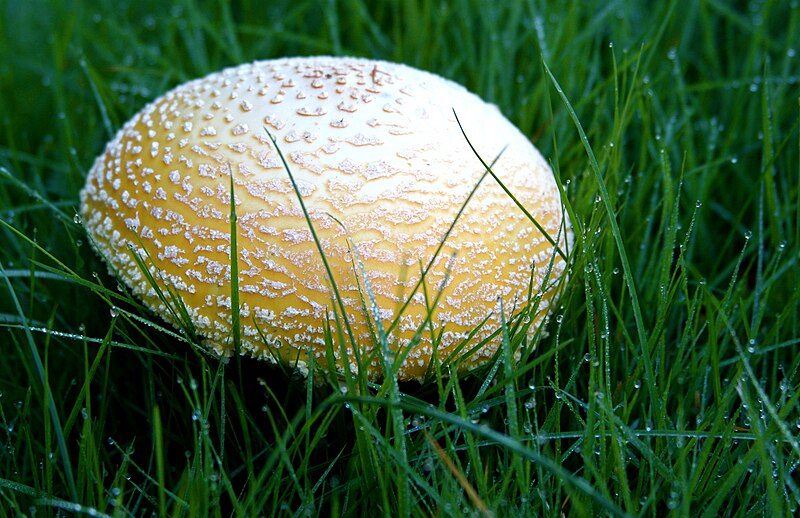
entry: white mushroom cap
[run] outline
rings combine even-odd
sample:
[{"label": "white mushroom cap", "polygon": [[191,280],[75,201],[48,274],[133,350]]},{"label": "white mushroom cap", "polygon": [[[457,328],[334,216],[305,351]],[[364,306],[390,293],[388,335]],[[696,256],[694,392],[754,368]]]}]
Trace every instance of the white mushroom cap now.
[{"label": "white mushroom cap", "polygon": [[[275,138],[301,194],[343,300],[362,362],[373,378],[381,376],[371,296],[385,328],[400,317],[387,339],[394,352],[403,351],[419,335],[396,375],[403,380],[424,377],[436,343],[438,359],[445,360],[474,331],[464,351],[486,340],[485,346],[459,363],[462,370],[487,362],[501,345],[500,337],[488,338],[501,326],[500,304],[508,320],[534,298],[539,299],[537,313],[531,315],[530,334],[537,329],[558,291],[558,279],[568,266],[564,254],[572,245],[572,234],[551,169],[530,142],[494,108],[452,81],[402,65],[355,58],[312,57],[274,60],[242,65],[181,85],[145,107],[119,131],[93,165],[81,194],[83,220],[94,245],[112,269],[144,303],[168,320],[174,320],[128,248],[136,249],[163,291],[166,285],[180,296],[198,333],[219,355],[232,353],[230,178],[232,173],[236,204],[242,350],[255,356],[307,366],[309,350],[318,364],[328,365],[323,330],[332,327],[337,368],[357,369],[351,338],[339,345],[331,284],[287,172],[267,131]],[[551,238],[546,238],[494,179],[487,177],[459,217],[459,211],[485,171],[466,141],[454,116],[454,109],[470,141],[487,163],[504,151],[492,170]],[[458,220],[437,257],[433,256],[457,215]],[[420,270],[433,261],[419,289]],[[350,357],[341,358],[342,345]],[[349,251],[348,237],[357,251]]]}]

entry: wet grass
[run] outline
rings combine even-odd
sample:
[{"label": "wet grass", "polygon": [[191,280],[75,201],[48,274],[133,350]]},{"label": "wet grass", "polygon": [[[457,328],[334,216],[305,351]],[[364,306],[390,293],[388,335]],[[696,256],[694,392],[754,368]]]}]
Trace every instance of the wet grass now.
[{"label": "wet grass", "polygon": [[[0,514],[179,515],[523,515],[791,515],[800,505],[798,466],[800,462],[800,272],[800,101],[800,13],[795,2],[757,1],[735,6],[722,2],[424,2],[211,2],[184,0],[166,7],[157,2],[0,1]],[[148,312],[119,286],[89,247],[77,214],[79,189],[94,158],[117,128],[148,101],[181,81],[249,60],[304,54],[360,55],[404,62],[454,79],[493,102],[541,148],[562,183],[577,236],[569,283],[536,350],[525,350],[518,365],[510,357],[525,333],[509,322],[497,361],[471,375],[432,376],[425,384],[333,379],[315,388],[287,370],[244,359],[226,365],[202,352],[190,328],[178,332]],[[345,337],[345,319],[329,336]],[[436,287],[421,286],[433,301]],[[372,308],[366,286],[364,308]]]}]

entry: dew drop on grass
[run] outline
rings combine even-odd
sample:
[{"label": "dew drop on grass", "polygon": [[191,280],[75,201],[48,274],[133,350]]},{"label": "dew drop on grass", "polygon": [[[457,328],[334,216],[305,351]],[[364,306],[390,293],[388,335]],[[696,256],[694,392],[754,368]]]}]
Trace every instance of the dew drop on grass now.
[{"label": "dew drop on grass", "polygon": [[738,158],[734,156],[734,157],[731,158],[730,161],[731,164],[736,164],[738,162]]},{"label": "dew drop on grass", "polygon": [[73,221],[74,223],[79,225],[82,223],[82,219],[80,215],[76,213],[73,217]]},{"label": "dew drop on grass", "polygon": [[584,356],[584,361],[586,362],[590,362],[591,360],[591,355],[588,353],[587,352]]},{"label": "dew drop on grass", "polygon": [[788,244],[786,240],[782,240],[778,245],[778,250],[780,251],[784,251]]},{"label": "dew drop on grass", "polygon": [[118,309],[114,306],[112,306],[109,311],[111,318],[116,318],[119,314],[119,313]]},{"label": "dew drop on grass", "polygon": [[745,240],[749,240],[752,238],[752,234],[753,234],[751,230],[747,230],[746,232],[745,230],[744,236]]},{"label": "dew drop on grass", "polygon": [[748,345],[747,350],[750,354],[755,353],[756,350],[757,340],[753,338],[748,341]]},{"label": "dew drop on grass", "polygon": [[117,443],[116,442],[112,437],[108,437],[107,442],[107,443],[109,446],[113,446]]},{"label": "dew drop on grass", "polygon": [[671,47],[668,52],[667,57],[670,61],[674,61],[677,57],[677,50],[675,47]]}]

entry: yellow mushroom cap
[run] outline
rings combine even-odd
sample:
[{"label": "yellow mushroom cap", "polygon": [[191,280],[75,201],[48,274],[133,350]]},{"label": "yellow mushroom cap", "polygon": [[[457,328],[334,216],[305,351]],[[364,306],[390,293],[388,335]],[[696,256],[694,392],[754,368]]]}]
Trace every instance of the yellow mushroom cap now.
[{"label": "yellow mushroom cap", "polygon": [[[463,371],[488,361],[500,346],[501,309],[506,320],[525,319],[528,334],[534,334],[557,295],[573,236],[553,174],[536,148],[494,107],[447,79],[403,65],[357,58],[311,57],[263,61],[234,67],[179,86],[152,102],[126,123],[94,163],[81,194],[81,215],[94,247],[137,297],[168,321],[177,322],[158,292],[178,294],[196,331],[206,346],[220,355],[232,354],[231,175],[235,199],[241,352],[307,369],[311,353],[315,364],[340,370],[367,368],[371,378],[382,377],[381,325],[392,357],[403,359],[396,374],[401,379],[422,379],[434,355],[443,362],[484,343],[457,364]],[[472,144],[487,163],[501,155],[491,170],[550,238],[546,237],[494,178],[486,176],[467,205],[463,206],[485,172],[458,126],[454,111]],[[298,198],[299,191],[333,275],[330,280]],[[325,344],[326,328],[333,341],[334,367]],[[345,314],[333,294],[334,284],[343,303]],[[279,156],[278,148],[287,161],[291,177]],[[422,284],[420,272],[430,265]],[[343,325],[346,317],[352,336]]]}]

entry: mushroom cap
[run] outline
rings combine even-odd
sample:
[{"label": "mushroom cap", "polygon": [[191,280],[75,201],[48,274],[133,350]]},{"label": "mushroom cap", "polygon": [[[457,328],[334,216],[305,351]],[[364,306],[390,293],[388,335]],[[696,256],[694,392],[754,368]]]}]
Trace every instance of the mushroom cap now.
[{"label": "mushroom cap", "polygon": [[[241,352],[307,369],[312,354],[315,365],[342,370],[368,369],[370,378],[381,378],[385,351],[400,364],[395,373],[399,379],[422,379],[434,357],[463,371],[487,362],[501,345],[501,319],[522,325],[530,337],[537,331],[559,291],[573,237],[552,172],[538,150],[494,107],[450,80],[403,65],[358,58],[312,57],[271,60],[241,65],[181,85],[146,106],[121,128],[91,169],[81,196],[81,216],[92,242],[111,270],[150,308],[177,326],[175,302],[167,293],[177,294],[194,329],[208,348],[221,355],[232,354],[231,180],[235,199]],[[500,155],[492,170],[516,201],[489,175],[465,203],[486,171],[463,135],[458,123],[487,164]],[[315,230],[333,277],[329,277],[308,222]],[[297,195],[307,208],[307,221]],[[536,219],[535,225],[518,204]],[[290,175],[277,151],[284,155]]]}]

